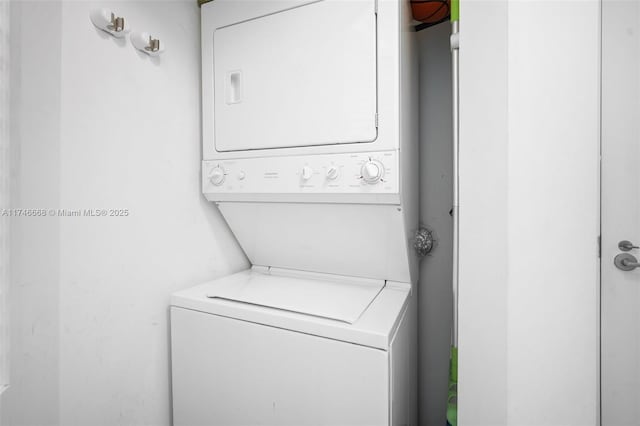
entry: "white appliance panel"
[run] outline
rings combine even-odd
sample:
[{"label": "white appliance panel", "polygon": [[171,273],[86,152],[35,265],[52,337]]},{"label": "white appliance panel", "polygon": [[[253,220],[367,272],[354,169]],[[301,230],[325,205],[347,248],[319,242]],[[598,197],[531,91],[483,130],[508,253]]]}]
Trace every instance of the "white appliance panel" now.
[{"label": "white appliance panel", "polygon": [[389,353],[385,351],[180,308],[171,307],[173,416],[175,426],[212,425],[275,425],[282,426],[329,425],[372,426],[389,424]]},{"label": "white appliance panel", "polygon": [[273,308],[336,320],[351,324],[355,322],[368,307],[384,286],[384,280],[360,280],[360,282],[329,281],[324,279],[281,276],[255,272],[251,274],[236,274],[219,279],[214,287],[206,293],[208,298],[215,298]]},{"label": "white appliance panel", "polygon": [[375,0],[323,0],[218,28],[213,34],[215,145],[216,151],[232,151],[370,142],[377,138],[376,29]]},{"label": "white appliance panel", "polygon": [[382,205],[287,203],[225,203],[217,204],[252,264],[299,270],[403,282],[411,282],[409,258],[415,254],[406,235],[402,207],[393,205]]},{"label": "white appliance panel", "polygon": [[[380,194],[398,195],[400,183],[397,151],[342,154],[291,156],[259,158],[247,158],[207,161],[203,161],[203,191],[211,201],[224,201],[227,195],[241,194],[246,195],[273,194],[276,199],[278,194],[309,194],[334,196],[340,194],[357,194],[361,195]],[[380,178],[374,182],[367,182],[362,175],[362,167],[372,159],[380,168]],[[217,181],[213,180],[215,173],[222,173],[224,177]],[[389,202],[399,204],[400,200],[396,197],[389,197]]]}]

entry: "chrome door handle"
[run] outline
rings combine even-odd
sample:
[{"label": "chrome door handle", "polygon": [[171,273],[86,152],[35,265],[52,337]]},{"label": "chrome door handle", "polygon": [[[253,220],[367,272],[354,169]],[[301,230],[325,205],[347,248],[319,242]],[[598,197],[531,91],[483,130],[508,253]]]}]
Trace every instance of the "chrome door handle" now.
[{"label": "chrome door handle", "polygon": [[631,242],[627,240],[623,240],[618,243],[618,245],[619,249],[626,252],[631,250],[640,248],[639,246],[636,246]]},{"label": "chrome door handle", "polygon": [[635,269],[640,267],[640,263],[638,261],[635,256],[627,253],[619,253],[614,259],[614,265],[619,269],[625,271],[631,271]]}]

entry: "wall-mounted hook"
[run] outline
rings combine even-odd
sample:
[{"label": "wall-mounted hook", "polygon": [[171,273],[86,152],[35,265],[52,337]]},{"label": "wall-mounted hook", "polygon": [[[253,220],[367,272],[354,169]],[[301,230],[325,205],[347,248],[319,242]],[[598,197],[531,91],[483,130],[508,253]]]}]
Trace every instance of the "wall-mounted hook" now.
[{"label": "wall-mounted hook", "polygon": [[157,39],[153,39],[150,35],[149,37],[149,43],[145,48],[145,50],[153,52],[155,52],[159,51],[160,47],[160,41]]},{"label": "wall-mounted hook", "polygon": [[124,18],[118,16],[112,12],[106,9],[96,9],[91,11],[90,18],[94,26],[118,38],[122,38],[130,31]]},{"label": "wall-mounted hook", "polygon": [[119,33],[123,31],[125,27],[124,24],[124,18],[122,17],[116,17],[112,11],[111,16],[111,23],[107,27],[111,30]]},{"label": "wall-mounted hook", "polygon": [[147,33],[143,32],[135,32],[131,34],[131,41],[134,47],[139,50],[151,56],[157,56],[164,51],[164,46],[159,39],[154,38]]}]

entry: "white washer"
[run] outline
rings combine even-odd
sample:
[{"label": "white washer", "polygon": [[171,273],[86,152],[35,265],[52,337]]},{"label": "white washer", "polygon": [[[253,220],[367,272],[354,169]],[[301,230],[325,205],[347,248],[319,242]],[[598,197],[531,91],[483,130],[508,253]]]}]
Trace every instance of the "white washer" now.
[{"label": "white washer", "polygon": [[414,374],[408,342],[414,338],[411,322],[404,318],[409,307],[410,290],[405,284],[371,280],[339,279],[318,274],[300,273],[293,277],[290,271],[255,268],[174,294],[172,298],[173,379],[174,417],[176,425],[387,425],[392,415],[398,420],[393,424],[408,424],[407,397],[413,391],[409,375]]},{"label": "white washer", "polygon": [[202,190],[208,200],[215,202],[253,265],[251,269],[173,294],[171,299],[172,387],[174,425],[413,425],[417,423],[416,387],[416,294],[417,260],[412,251],[412,239],[417,223],[417,185],[416,66],[409,0],[216,0],[202,6],[203,133]]}]

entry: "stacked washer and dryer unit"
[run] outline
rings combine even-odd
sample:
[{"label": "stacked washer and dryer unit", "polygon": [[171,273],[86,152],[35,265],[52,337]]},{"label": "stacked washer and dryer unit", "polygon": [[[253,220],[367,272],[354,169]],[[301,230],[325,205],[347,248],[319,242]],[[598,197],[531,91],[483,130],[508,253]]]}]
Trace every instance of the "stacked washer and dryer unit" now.
[{"label": "stacked washer and dryer unit", "polygon": [[417,263],[411,240],[418,225],[417,68],[409,0],[215,0],[202,6],[203,136],[202,189],[207,199],[216,203],[253,266],[249,269],[171,295],[171,316],[173,416],[175,425],[416,425],[417,410],[417,341],[416,306]]}]

